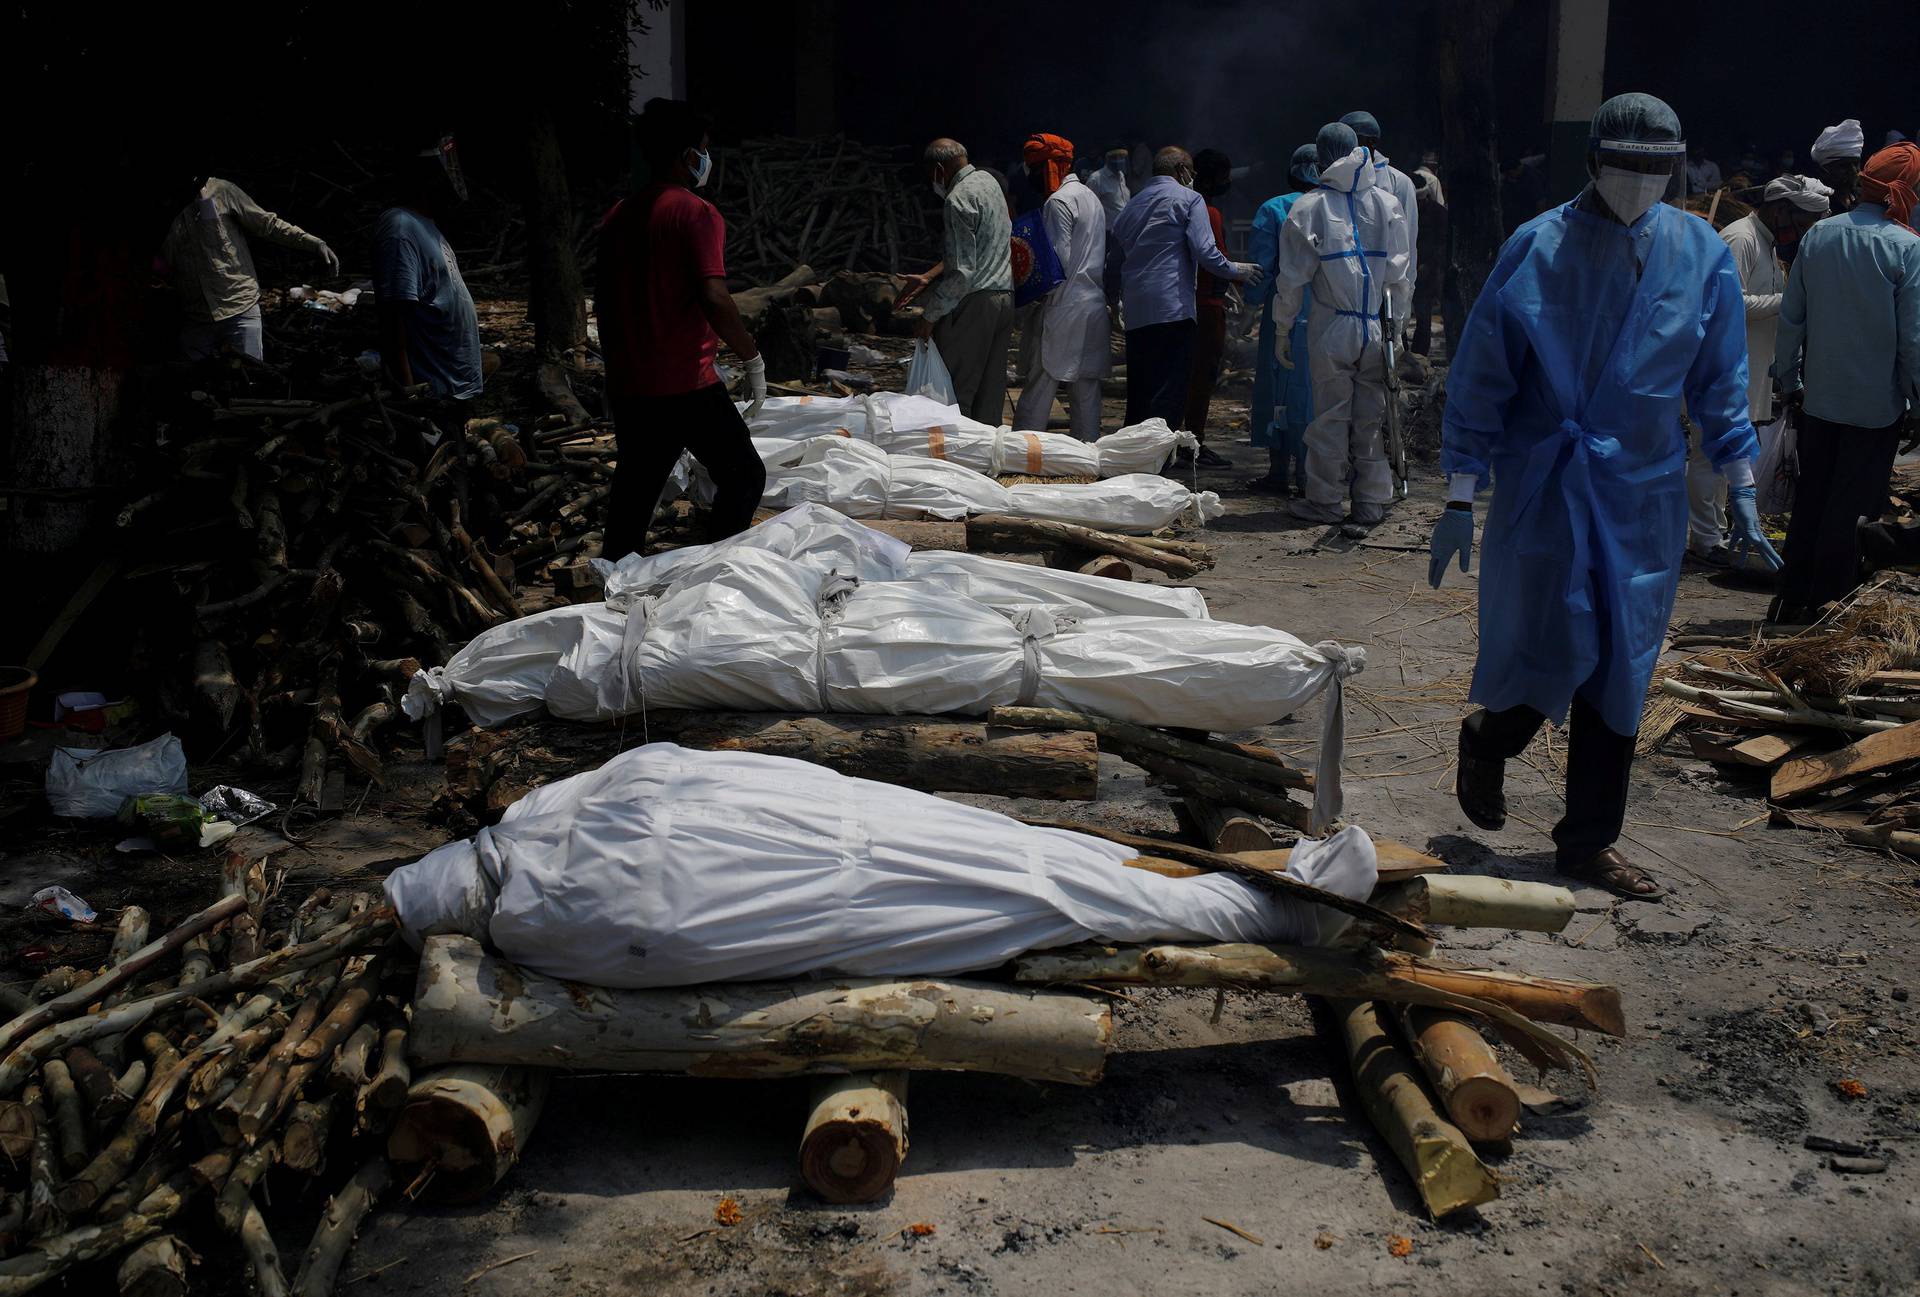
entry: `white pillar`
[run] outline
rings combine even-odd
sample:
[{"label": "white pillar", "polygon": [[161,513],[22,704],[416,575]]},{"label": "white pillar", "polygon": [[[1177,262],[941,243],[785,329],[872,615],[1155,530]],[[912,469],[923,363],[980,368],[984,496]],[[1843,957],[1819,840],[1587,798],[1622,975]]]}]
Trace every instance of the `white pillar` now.
[{"label": "white pillar", "polygon": [[1546,110],[1549,134],[1549,198],[1556,203],[1570,199],[1584,184],[1588,129],[1593,114],[1603,100],[1609,9],[1609,0],[1551,0],[1548,27]]}]

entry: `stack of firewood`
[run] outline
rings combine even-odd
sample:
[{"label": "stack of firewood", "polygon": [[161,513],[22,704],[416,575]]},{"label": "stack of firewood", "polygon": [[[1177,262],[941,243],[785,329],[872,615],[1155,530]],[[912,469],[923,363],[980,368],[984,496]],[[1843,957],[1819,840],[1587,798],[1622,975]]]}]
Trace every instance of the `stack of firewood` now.
[{"label": "stack of firewood", "polygon": [[566,424],[557,415],[525,428],[434,407],[416,393],[393,392],[357,374],[323,377],[298,396],[292,374],[248,365],[218,384],[154,404],[162,433],[142,453],[139,481],[158,485],[117,512],[115,537],[126,556],[120,573],[143,675],[164,718],[211,749],[241,750],[248,761],[298,773],[297,802],[337,810],[349,767],[381,780],[380,735],[397,718],[409,678],[422,667],[441,664],[474,633],[521,615],[520,583],[545,579],[553,566],[595,554],[613,470],[612,436],[597,422]]},{"label": "stack of firewood", "polygon": [[911,161],[903,161],[890,150],[864,146],[839,136],[804,139],[770,138],[748,140],[735,147],[715,150],[715,175],[710,196],[727,220],[727,267],[768,283],[807,263],[824,270],[918,271],[929,268],[940,256],[939,209]]},{"label": "stack of firewood", "polygon": [[[121,1293],[184,1293],[189,1259],[225,1247],[216,1235],[190,1247],[172,1232],[196,1200],[214,1204],[213,1221],[237,1244],[263,1293],[329,1293],[358,1228],[391,1176],[382,1138],[410,1098],[406,1013],[385,984],[411,977],[411,955],[389,947],[393,917],[365,894],[335,895],[318,888],[296,907],[278,903],[261,862],[235,854],[225,863],[220,899],[151,941],[148,915],[136,905],[123,909],[108,964],[96,972],[61,969],[47,975],[0,1030],[0,1148],[7,1154],[0,1210],[0,1293],[24,1293],[75,1267],[105,1263],[86,1291],[105,1291],[116,1270]],[[262,1211],[266,1175],[277,1165],[289,1179],[334,1187],[307,1249],[283,1264]]]}]

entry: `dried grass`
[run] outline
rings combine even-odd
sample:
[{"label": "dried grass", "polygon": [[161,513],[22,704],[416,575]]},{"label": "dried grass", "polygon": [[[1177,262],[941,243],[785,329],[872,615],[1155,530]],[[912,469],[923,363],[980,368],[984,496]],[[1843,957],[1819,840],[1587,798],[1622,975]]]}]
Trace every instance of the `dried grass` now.
[{"label": "dried grass", "polygon": [[1910,669],[1920,664],[1920,602],[1875,586],[1835,613],[1796,637],[1765,642],[1752,652],[1736,655],[1745,668],[1765,667],[1802,693],[1839,697],[1858,692],[1879,670]]}]

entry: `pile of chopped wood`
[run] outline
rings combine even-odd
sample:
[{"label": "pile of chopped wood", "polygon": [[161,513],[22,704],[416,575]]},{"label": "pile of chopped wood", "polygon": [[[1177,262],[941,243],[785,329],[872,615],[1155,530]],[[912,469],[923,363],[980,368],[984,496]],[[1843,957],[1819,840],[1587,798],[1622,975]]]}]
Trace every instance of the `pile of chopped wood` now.
[{"label": "pile of chopped wood", "polygon": [[[45,974],[0,1028],[0,1183],[0,1293],[24,1293],[75,1267],[101,1265],[96,1277],[72,1291],[107,1291],[115,1268],[121,1293],[185,1293],[195,1255],[242,1254],[262,1293],[328,1294],[363,1219],[390,1180],[383,1136],[412,1101],[403,998],[385,987],[411,978],[411,954],[390,945],[393,917],[364,894],[334,896],[322,887],[293,907],[275,897],[262,863],[235,853],[225,862],[220,899],[151,941],[148,914],[134,905],[122,910],[108,963],[98,971],[64,968]],[[330,1185],[333,1195],[312,1231],[290,1284],[262,1206],[276,1196],[291,1205],[304,1184]],[[211,1202],[218,1230],[189,1244],[172,1232],[185,1226],[187,1207]],[[278,1195],[267,1193],[269,1175],[284,1182]]]},{"label": "pile of chopped wood", "polygon": [[114,603],[133,612],[128,625],[158,714],[209,752],[243,743],[246,760],[299,774],[297,801],[332,811],[342,801],[347,763],[377,782],[382,776],[379,735],[396,717],[409,678],[424,665],[440,665],[473,634],[523,614],[519,588],[557,564],[598,553],[598,523],[611,487],[613,444],[603,425],[550,416],[525,429],[391,390],[354,368],[312,374],[236,362],[191,374],[195,387],[154,397],[155,435],[139,452],[137,479],[155,488],[124,505],[114,522],[121,586]]},{"label": "pile of chopped wood", "polygon": [[[1657,747],[1675,732],[1684,733],[1693,754],[1755,784],[1778,823],[1841,832],[1849,841],[1920,856],[1920,668],[1920,601],[1900,588],[1904,578],[1884,578],[1815,625],[1795,634],[1714,646],[1662,672],[1643,724],[1642,750]],[[1681,637],[1679,644],[1700,644],[1699,637]]]},{"label": "pile of chopped wood", "polygon": [[747,140],[735,147],[715,149],[715,170],[710,196],[727,220],[727,265],[731,271],[769,283],[808,263],[826,270],[916,271],[928,268],[940,258],[939,207],[919,179],[914,163],[889,149],[868,147],[838,136],[800,139],[775,137]]}]

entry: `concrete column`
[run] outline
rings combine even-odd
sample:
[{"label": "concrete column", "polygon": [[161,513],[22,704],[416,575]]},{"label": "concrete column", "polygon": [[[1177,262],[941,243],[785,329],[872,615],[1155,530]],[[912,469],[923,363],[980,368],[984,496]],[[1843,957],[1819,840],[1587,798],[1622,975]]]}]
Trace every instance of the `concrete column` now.
[{"label": "concrete column", "polygon": [[1549,130],[1548,167],[1549,199],[1556,204],[1574,196],[1587,181],[1585,164],[1589,124],[1593,114],[1603,100],[1609,0],[1549,0],[1546,114]]}]

